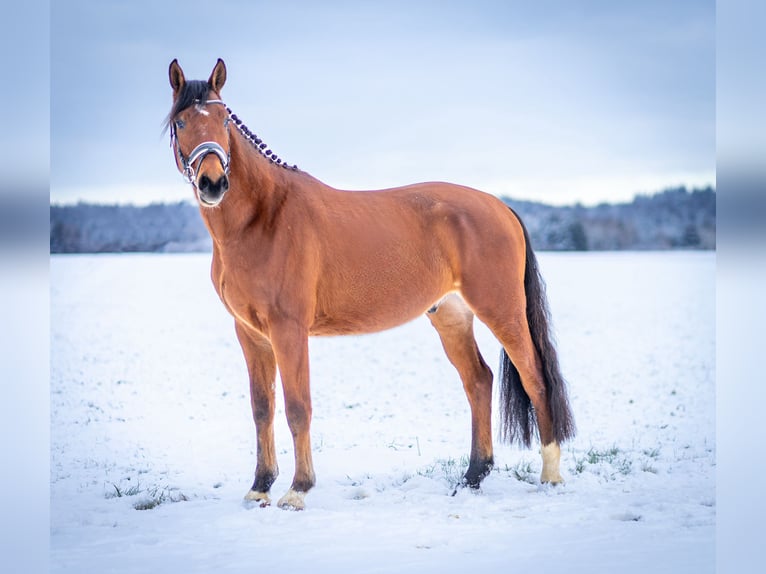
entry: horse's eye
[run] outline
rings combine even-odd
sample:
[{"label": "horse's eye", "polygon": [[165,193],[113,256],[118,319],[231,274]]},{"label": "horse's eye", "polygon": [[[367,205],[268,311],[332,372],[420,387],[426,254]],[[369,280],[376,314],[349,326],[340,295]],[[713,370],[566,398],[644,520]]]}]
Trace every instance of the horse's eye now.
[{"label": "horse's eye", "polygon": [[179,119],[175,121],[175,125],[177,129],[182,129],[185,127],[185,123],[183,120]]}]

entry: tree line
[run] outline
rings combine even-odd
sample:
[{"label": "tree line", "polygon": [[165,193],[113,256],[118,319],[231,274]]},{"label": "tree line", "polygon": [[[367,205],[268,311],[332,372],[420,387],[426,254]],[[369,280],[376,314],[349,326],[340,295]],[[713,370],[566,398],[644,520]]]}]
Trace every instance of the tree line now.
[{"label": "tree line", "polygon": [[[601,250],[716,249],[716,197],[714,188],[688,189],[684,186],[664,190],[658,193],[637,196],[630,202],[614,204],[606,203],[588,207],[578,204],[570,206],[553,206],[542,203],[500,198],[520,215],[528,229],[533,247],[538,250],[576,251]],[[203,252],[212,250],[212,243],[200,216],[198,207],[187,202],[143,206],[78,203],[74,205],[50,205],[50,253],[155,252]]]}]

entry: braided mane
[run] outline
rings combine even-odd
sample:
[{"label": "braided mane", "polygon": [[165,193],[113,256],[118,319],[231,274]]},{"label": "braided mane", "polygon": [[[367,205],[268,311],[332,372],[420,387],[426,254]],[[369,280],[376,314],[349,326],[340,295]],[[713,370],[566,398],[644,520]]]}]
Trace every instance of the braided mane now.
[{"label": "braided mane", "polygon": [[256,150],[273,164],[292,170],[297,171],[298,169],[297,164],[289,165],[277,156],[255,133],[251,132],[238,116],[227,106],[224,107],[240,133],[251,143]]}]

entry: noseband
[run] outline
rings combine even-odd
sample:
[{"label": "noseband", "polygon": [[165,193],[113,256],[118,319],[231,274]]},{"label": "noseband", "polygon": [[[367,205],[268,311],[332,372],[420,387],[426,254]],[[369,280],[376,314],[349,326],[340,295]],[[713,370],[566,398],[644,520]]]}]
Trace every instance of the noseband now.
[{"label": "noseband", "polygon": [[[211,141],[206,141],[201,143],[194,148],[187,158],[184,156],[178,144],[175,124],[171,122],[171,144],[175,150],[179,161],[183,169],[183,175],[186,181],[196,187],[195,182],[195,170],[193,165],[198,159],[201,164],[205,157],[213,152],[220,160],[226,176],[229,176],[230,166],[230,151],[226,151],[217,142]],[[197,105],[218,104],[226,106],[222,100],[208,100],[203,104],[197,100]],[[228,123],[227,125],[227,135],[228,133]]]}]

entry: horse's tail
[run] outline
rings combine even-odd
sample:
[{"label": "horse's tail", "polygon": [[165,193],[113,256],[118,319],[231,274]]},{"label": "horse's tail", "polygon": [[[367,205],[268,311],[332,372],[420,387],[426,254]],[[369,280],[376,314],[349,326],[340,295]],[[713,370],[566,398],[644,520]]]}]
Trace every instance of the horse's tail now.
[{"label": "horse's tail", "polygon": [[[547,400],[552,419],[554,441],[560,444],[575,435],[575,425],[567,394],[566,384],[561,374],[556,350],[549,329],[550,316],[545,293],[545,284],[540,274],[536,257],[532,249],[528,232],[520,217],[512,210],[523,230],[526,247],[526,259],[524,281],[527,320],[534,345],[541,361]],[[536,419],[534,410],[529,397],[523,388],[519,372],[503,348],[501,352],[500,378],[501,382],[500,401],[501,405],[502,435],[509,443],[517,442],[530,448],[532,435],[536,429]]]}]

